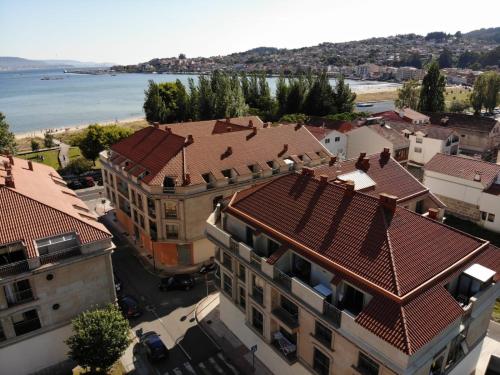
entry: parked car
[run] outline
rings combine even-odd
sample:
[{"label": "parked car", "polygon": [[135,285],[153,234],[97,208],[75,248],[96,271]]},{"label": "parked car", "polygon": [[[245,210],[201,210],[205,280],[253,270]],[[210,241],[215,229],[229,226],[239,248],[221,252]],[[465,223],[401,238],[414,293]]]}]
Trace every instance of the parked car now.
[{"label": "parked car", "polygon": [[166,358],[168,355],[168,350],[165,345],[162,341],[157,333],[153,331],[149,331],[141,335],[140,340],[140,344],[144,349],[146,353],[149,360],[152,361],[157,361]]},{"label": "parked car", "polygon": [[94,177],[88,176],[84,177],[83,177],[79,180],[81,184],[85,187],[91,187],[95,186],[95,182],[93,178]]},{"label": "parked car", "polygon": [[189,290],[193,288],[195,284],[195,280],[193,276],[189,274],[179,274],[168,277],[162,278],[159,285],[159,289],[162,291],[176,290]]},{"label": "parked car", "polygon": [[68,188],[69,188],[74,190],[83,188],[83,187],[82,183],[78,180],[72,180],[67,183]]},{"label": "parked car", "polygon": [[102,175],[101,170],[93,170],[91,171],[85,172],[80,175],[80,177],[92,177],[95,183],[96,182],[98,185],[102,185],[103,181],[102,180]]},{"label": "parked car", "polygon": [[126,295],[120,298],[119,297],[118,304],[120,309],[126,318],[134,318],[138,317],[143,314],[141,309],[140,309],[138,301],[133,297],[129,295]]},{"label": "parked car", "polygon": [[119,295],[120,295],[123,289],[123,284],[120,278],[118,277],[116,273],[113,273],[114,282],[116,294]]}]

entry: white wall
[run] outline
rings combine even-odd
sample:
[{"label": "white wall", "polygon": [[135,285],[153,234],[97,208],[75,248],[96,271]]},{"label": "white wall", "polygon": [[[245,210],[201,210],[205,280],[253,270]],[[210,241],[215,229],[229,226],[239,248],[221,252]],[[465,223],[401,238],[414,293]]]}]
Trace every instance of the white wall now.
[{"label": "white wall", "polygon": [[8,346],[0,349],[0,373],[7,375],[25,375],[57,364],[68,359],[67,355],[68,349],[64,342],[71,334],[71,325],[69,324],[60,328],[33,337]]},{"label": "white wall", "polygon": [[382,152],[384,148],[389,148],[390,152],[393,153],[393,144],[373,130],[371,130],[369,126],[362,126],[347,133],[347,159],[358,157],[360,153],[364,152],[368,155]]},{"label": "white wall", "polygon": [[[427,163],[436,154],[444,151],[445,141],[442,140],[424,137],[418,137],[415,135],[410,135],[409,161],[412,161],[423,165]],[[415,151],[416,146],[422,148],[422,152],[419,153]],[[417,138],[422,139],[422,143],[417,143],[416,140]]]},{"label": "white wall", "polygon": [[[340,160],[346,159],[347,151],[347,137],[346,135],[335,130],[331,130],[324,139],[323,138],[320,142],[331,154],[336,156]],[[335,140],[337,137],[340,138],[337,142]],[[329,140],[329,142],[326,141]]]},{"label": "white wall", "polygon": [[500,232],[500,195],[495,195],[489,194],[482,192],[479,199],[479,206],[480,210],[486,212],[496,214],[493,222],[486,220],[481,220],[481,225],[487,229],[497,232]]},{"label": "white wall", "polygon": [[424,171],[423,184],[433,193],[458,200],[475,205],[479,205],[479,201],[483,188],[482,184],[478,182],[470,181],[431,171]]}]

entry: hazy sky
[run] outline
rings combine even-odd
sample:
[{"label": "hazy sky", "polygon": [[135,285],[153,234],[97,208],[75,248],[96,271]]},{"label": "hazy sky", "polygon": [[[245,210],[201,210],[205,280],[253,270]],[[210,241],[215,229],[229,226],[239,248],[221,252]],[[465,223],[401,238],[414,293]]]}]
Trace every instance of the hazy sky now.
[{"label": "hazy sky", "polygon": [[479,28],[500,26],[500,0],[419,0],[415,1],[401,0],[311,0],[307,1],[289,0],[249,0],[244,2],[235,0],[79,0],[0,0],[0,56],[14,56],[37,59],[75,59],[85,61],[128,63],[143,62],[155,57],[177,56],[181,51],[189,57],[221,55],[247,50],[259,46],[267,46],[293,48],[313,45],[323,42],[338,42],[405,33],[425,34],[431,31],[464,32]]}]

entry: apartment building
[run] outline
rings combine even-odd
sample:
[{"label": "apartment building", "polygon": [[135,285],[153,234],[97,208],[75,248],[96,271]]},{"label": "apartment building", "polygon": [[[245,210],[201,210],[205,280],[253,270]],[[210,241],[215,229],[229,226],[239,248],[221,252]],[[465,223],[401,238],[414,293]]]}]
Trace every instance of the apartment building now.
[{"label": "apartment building", "polygon": [[419,374],[469,374],[474,372],[495,300],[499,293],[500,250],[483,240],[470,236],[398,206],[395,197],[385,194],[375,197],[354,190],[353,184],[331,184],[325,176],[314,176],[314,170],[303,169],[301,174],[290,174],[235,194],[232,198],[221,203],[207,221],[207,236],[217,247],[216,261],[219,265],[215,281],[220,291],[220,318],[248,348],[255,345],[257,355],[275,374]]},{"label": "apartment building", "polygon": [[332,121],[325,120],[318,124],[319,121],[312,121],[305,126],[313,136],[333,155],[339,160],[347,159],[347,133],[356,128],[356,126],[350,122],[340,121]]},{"label": "apartment building", "polygon": [[51,374],[64,367],[68,350],[63,341],[71,335],[70,320],[80,313],[93,307],[115,302],[115,294],[111,258],[113,246],[111,235],[60,177],[51,167],[12,157],[0,156],[0,373],[12,375],[39,374]]},{"label": "apartment building", "polygon": [[425,186],[416,179],[411,173],[392,157],[389,149],[385,148],[381,152],[370,155],[362,153],[356,158],[345,160],[331,159],[329,164],[313,168],[316,176],[324,175],[329,183],[346,183],[350,181],[354,184],[354,190],[377,197],[383,192],[397,197],[397,204],[412,211],[439,219],[443,217],[445,205]]},{"label": "apartment building", "polygon": [[447,206],[446,210],[457,216],[474,222],[487,229],[500,233],[500,165],[475,159],[438,154],[424,167],[424,184],[432,190]]},{"label": "apartment building", "polygon": [[425,75],[425,71],[421,70],[423,69],[418,69],[414,67],[399,67],[396,72],[395,75],[396,80],[400,82],[410,80],[422,80]]},{"label": "apartment building", "polygon": [[242,189],[307,166],[314,166],[329,162],[330,154],[302,125],[267,126],[257,117],[242,117],[229,119],[151,126],[141,130],[111,147],[111,151],[102,153],[100,158],[103,166],[103,179],[107,195],[115,206],[117,220],[142,249],[143,255],[157,267],[169,270],[198,266],[211,260],[214,254],[214,246],[205,238],[205,221],[219,201]]}]

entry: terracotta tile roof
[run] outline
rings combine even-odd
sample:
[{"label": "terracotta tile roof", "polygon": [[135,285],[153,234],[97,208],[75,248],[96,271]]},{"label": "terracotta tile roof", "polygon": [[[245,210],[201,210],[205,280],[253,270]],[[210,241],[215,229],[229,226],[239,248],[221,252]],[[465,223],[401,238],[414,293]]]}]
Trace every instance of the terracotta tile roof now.
[{"label": "terracotta tile roof", "polygon": [[373,124],[371,125],[367,125],[370,129],[383,137],[393,144],[394,149],[397,150],[405,148],[409,148],[410,143],[408,139],[401,134],[398,130],[391,128],[389,124]]},{"label": "terracotta tile roof", "polygon": [[371,117],[381,117],[385,120],[387,121],[398,122],[410,123],[410,120],[401,117],[398,112],[394,111],[382,111],[384,112],[373,113],[372,112]]},{"label": "terracotta tile roof", "polygon": [[[215,132],[211,131],[217,126],[217,120],[197,123],[172,124],[168,125],[168,130],[157,129],[150,127],[141,130],[111,147],[112,151],[124,157],[121,166],[128,162],[132,174],[136,175],[134,167],[139,167],[147,171],[142,180],[146,183],[152,185],[162,185],[165,177],[172,177],[178,186],[183,185],[185,172],[189,174],[190,185],[204,184],[203,174],[211,172],[215,177],[222,178],[221,170],[234,169],[237,174],[251,174],[248,166],[257,164],[263,170],[271,169],[266,162],[274,160],[280,163],[284,158],[306,155],[312,159],[318,159],[317,152],[329,157],[328,151],[303,127],[297,128],[292,126],[260,127],[242,129],[228,132]],[[188,135],[193,135],[193,143],[188,142]],[[237,119],[230,119],[231,123],[238,121],[250,121]],[[188,127],[202,129],[197,133]],[[283,150],[287,144],[287,151]]]},{"label": "terracotta tile roof", "polygon": [[463,179],[470,181],[474,181],[475,173],[479,173],[481,177],[481,184],[486,188],[490,187],[493,184],[500,174],[500,165],[480,160],[450,155],[441,154],[439,153],[434,156],[424,167],[424,171],[431,171]]},{"label": "terracotta tile roof", "polygon": [[82,244],[104,239],[111,238],[111,233],[90,213],[83,210],[86,206],[78,197],[61,182],[61,178],[53,168],[33,162],[33,171],[28,168],[28,164],[26,160],[15,158],[11,169],[15,187],[13,188],[5,186],[6,172],[4,162],[9,162],[8,158],[0,156],[0,244],[22,241],[26,244],[29,258],[37,256],[34,240],[75,231],[79,233]]},{"label": "terracotta tile roof", "polygon": [[309,249],[308,256],[320,255],[327,267],[337,272],[342,269],[346,269],[363,279],[394,295],[402,297],[439,273],[460,260],[484,244],[482,240],[472,237],[397,206],[394,215],[388,215],[381,205],[378,198],[357,192],[351,197],[347,196],[345,187],[321,182],[311,177],[294,174],[281,177],[255,190],[251,194],[238,198],[238,192],[227,210],[236,215],[244,214],[256,221],[257,226],[262,225],[262,231],[269,227],[291,242],[297,242]]},{"label": "terracotta tile roof", "polygon": [[356,318],[356,322],[400,350],[408,354],[414,353],[463,315],[461,307],[444,287],[445,283],[472,264],[478,263],[500,273],[500,250],[481,240],[399,207],[392,213],[381,206],[379,199],[359,192],[348,194],[344,186],[323,183],[309,176],[294,174],[281,177],[246,193],[236,193],[226,210],[256,228],[272,236],[295,251],[332,272],[336,283],[341,278],[361,287],[374,297]]},{"label": "terracotta tile roof", "polygon": [[398,123],[390,121],[385,123],[402,134],[404,130],[408,130],[412,134],[419,132],[423,133],[427,138],[430,138],[442,140],[447,140],[455,131],[451,128],[442,127],[429,124],[417,124],[398,122]]},{"label": "terracotta tile roof", "polygon": [[490,133],[496,124],[497,120],[486,117],[455,113],[433,113],[423,112],[430,117],[430,123],[436,125],[449,127],[457,129],[471,130],[475,131],[484,132]]},{"label": "terracotta tile roof", "polygon": [[[428,189],[423,185],[395,160],[391,157],[384,159],[381,154],[374,154],[365,157],[369,159],[369,168],[365,171],[370,178],[375,181],[376,185],[360,191],[377,197],[381,193],[387,193],[398,197],[398,202],[402,202],[418,195],[427,193]],[[337,176],[361,169],[357,167],[358,158],[336,162],[333,166],[326,165],[320,166],[315,168],[315,176],[327,175],[329,181],[335,180]]]},{"label": "terracotta tile roof", "polygon": [[167,127],[171,129],[176,134],[185,137],[191,135],[194,137],[207,136],[213,134],[223,133],[227,132],[228,127],[233,131],[248,130],[250,123],[257,128],[263,128],[263,121],[257,116],[245,116],[243,117],[225,119],[189,122],[159,125],[163,130]]}]

